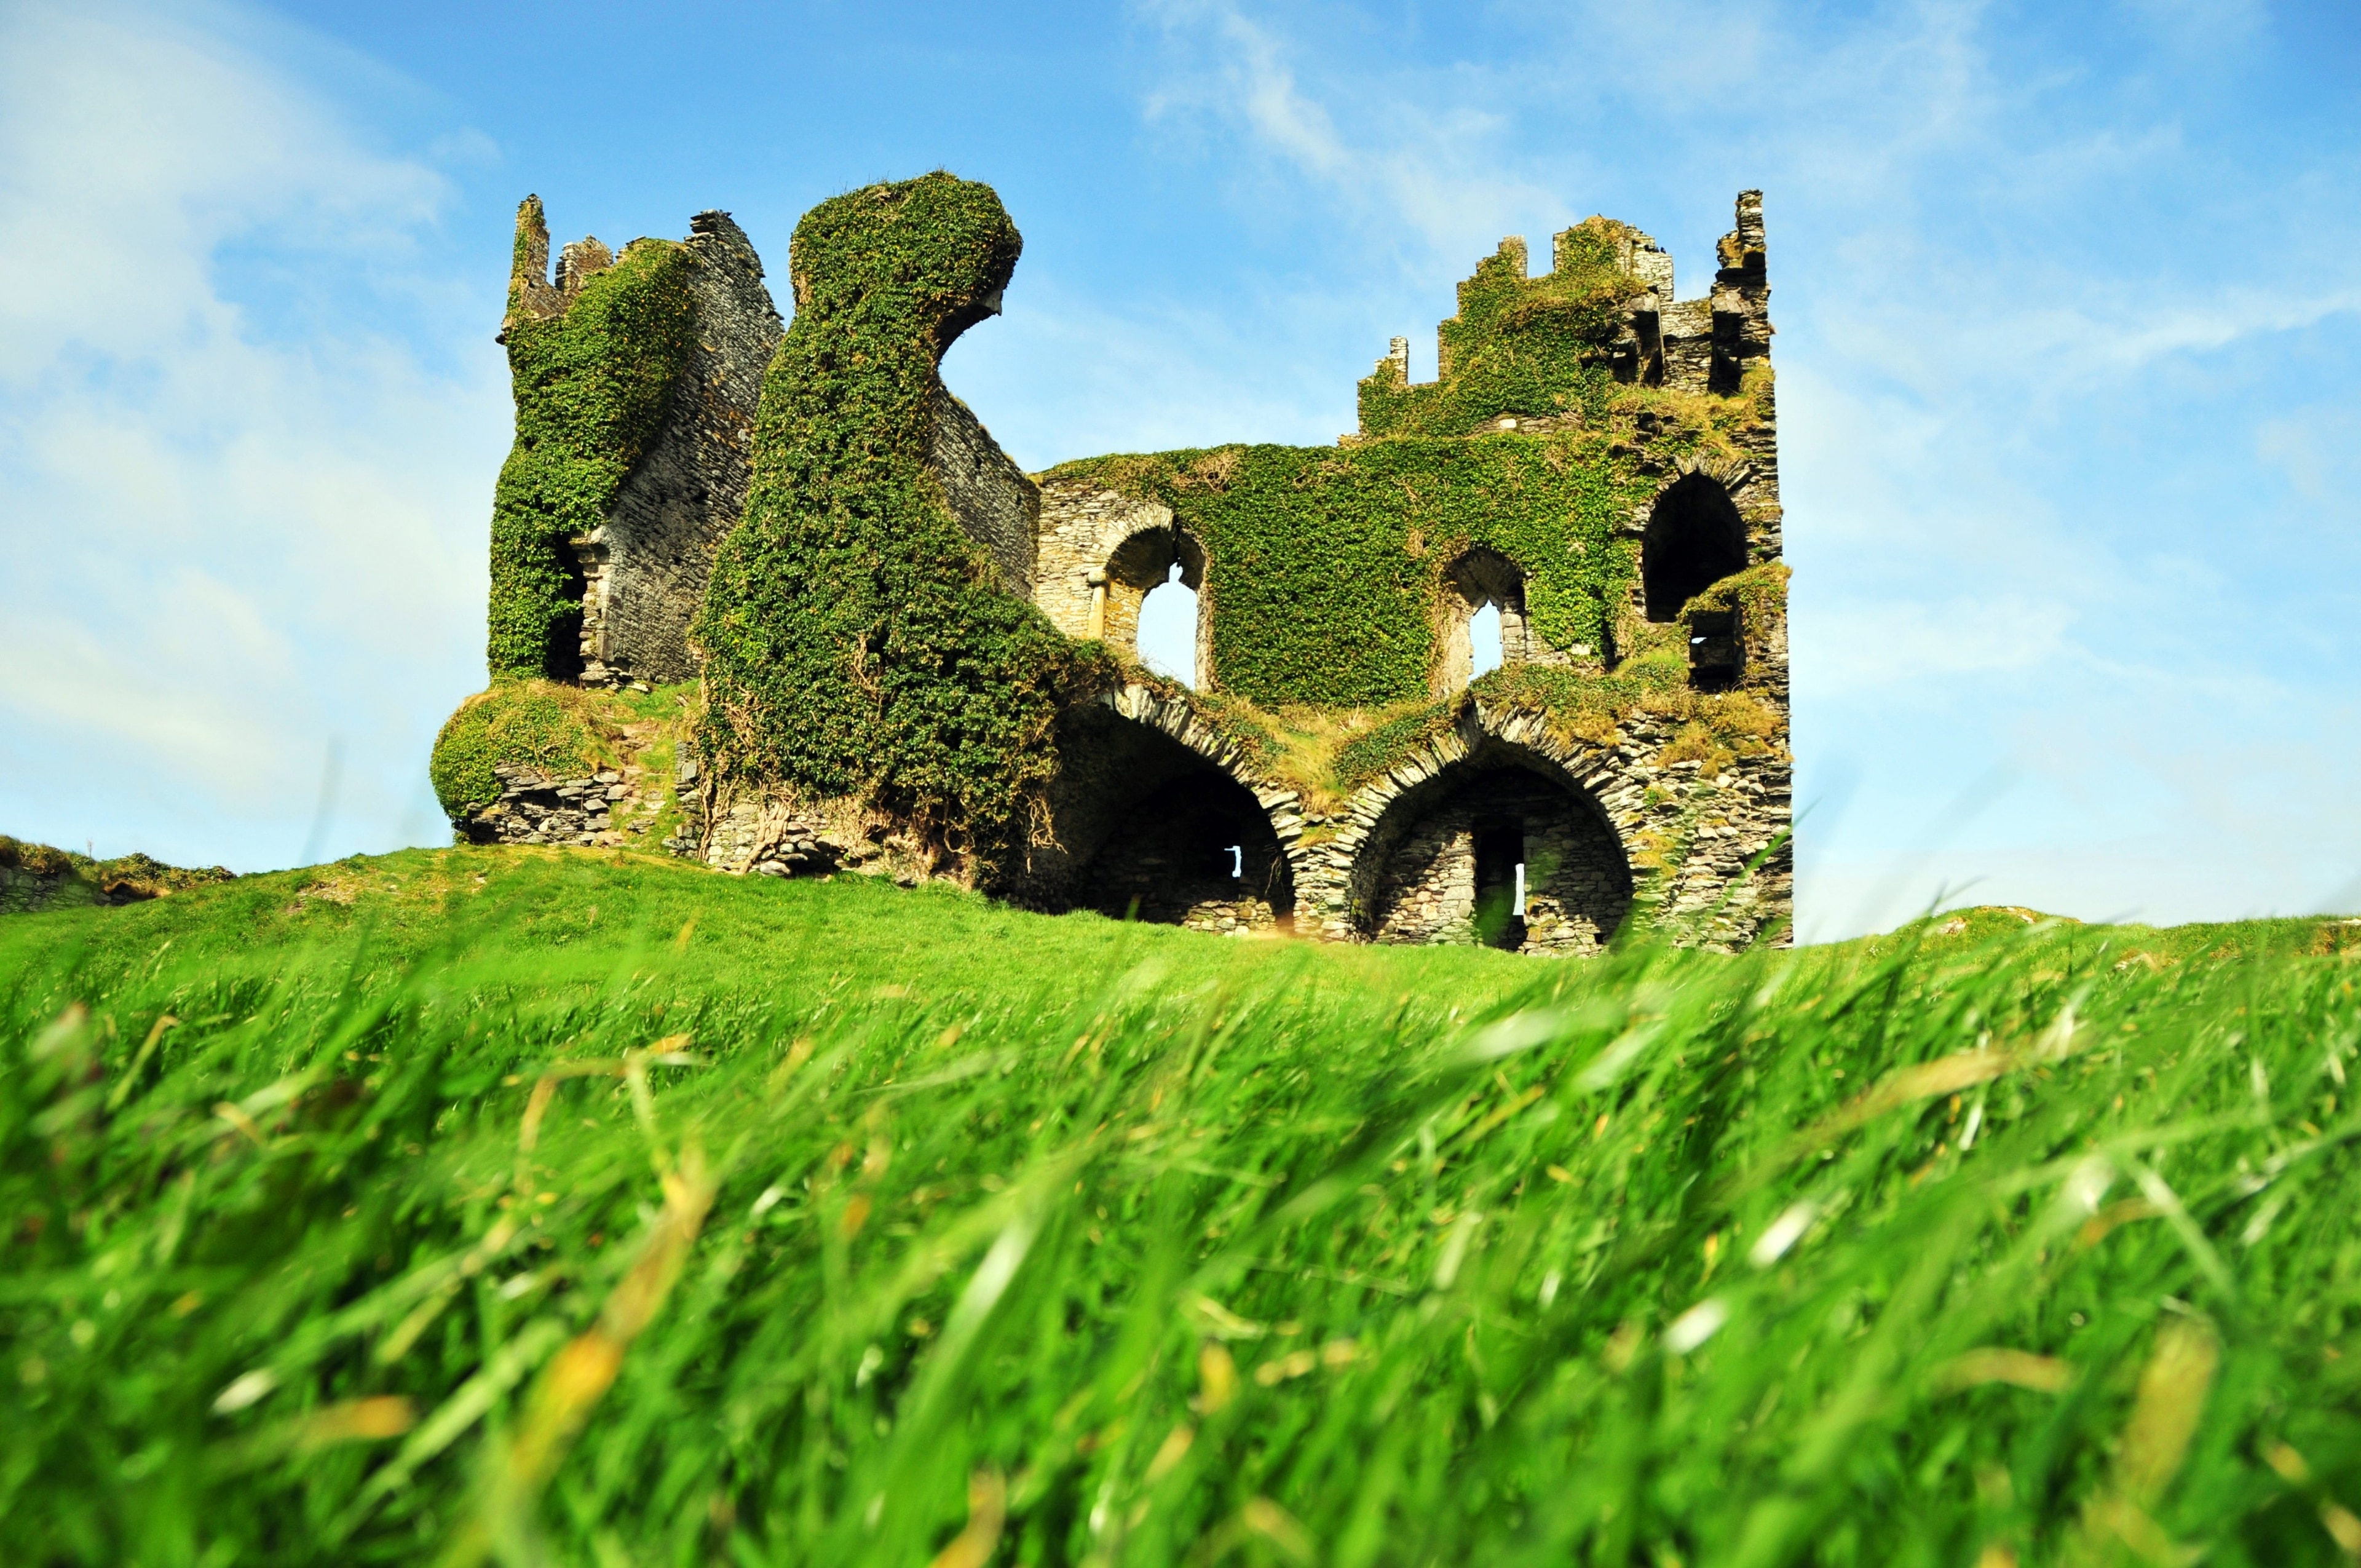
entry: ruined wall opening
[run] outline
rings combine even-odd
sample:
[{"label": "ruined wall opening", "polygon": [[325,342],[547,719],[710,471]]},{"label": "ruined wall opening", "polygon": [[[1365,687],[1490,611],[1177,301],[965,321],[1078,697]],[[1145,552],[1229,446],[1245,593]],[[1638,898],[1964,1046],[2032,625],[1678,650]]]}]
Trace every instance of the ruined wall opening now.
[{"label": "ruined wall opening", "polygon": [[1075,886],[1075,904],[1111,916],[1224,932],[1269,930],[1292,923],[1293,897],[1290,868],[1272,828],[1251,793],[1208,763],[1137,799],[1119,815],[1098,854],[1083,868]]},{"label": "ruined wall opening", "polygon": [[1431,685],[1437,695],[1452,695],[1488,670],[1524,662],[1532,653],[1530,628],[1526,619],[1522,572],[1507,557],[1481,546],[1466,552],[1444,572],[1439,598],[1440,620],[1436,639],[1437,663]]},{"label": "ruined wall opening", "polygon": [[1530,953],[1586,954],[1598,951],[1620,927],[1631,904],[1632,878],[1621,841],[1595,802],[1548,765],[1519,749],[1497,743],[1395,803],[1372,836],[1356,876],[1364,907],[1364,935],[1379,943],[1462,943]]},{"label": "ruined wall opening", "polygon": [[1472,829],[1474,883],[1474,931],[1477,941],[1485,946],[1510,949],[1521,948],[1525,938],[1522,888],[1526,872],[1524,839],[1525,825],[1521,817],[1495,816],[1477,818]]},{"label": "ruined wall opening", "polygon": [[1186,530],[1160,526],[1131,534],[1110,554],[1101,581],[1093,583],[1093,622],[1099,635],[1115,646],[1130,650],[1160,672],[1194,687],[1203,685],[1205,630],[1201,600],[1206,560],[1202,545]]},{"label": "ruined wall opening", "polygon": [[1675,620],[1687,602],[1716,582],[1745,569],[1748,564],[1746,525],[1723,487],[1703,474],[1691,474],[1666,489],[1656,500],[1642,543],[1642,571],[1646,618],[1662,623]]},{"label": "ruined wall opening", "polygon": [[586,612],[595,581],[586,556],[592,547],[583,541],[569,541],[560,551],[559,567],[561,581],[558,599],[569,609],[550,620],[544,674],[550,680],[579,685],[585,670]]},{"label": "ruined wall opening", "polygon": [[1020,903],[1052,912],[1090,909],[1108,916],[1234,934],[1290,928],[1296,903],[1290,868],[1267,814],[1252,792],[1213,761],[1157,727],[1093,703],[1071,709],[1059,720],[1060,771],[1048,790],[1046,832],[1030,849],[1023,872],[996,891]]},{"label": "ruined wall opening", "polygon": [[1142,600],[1137,624],[1137,651],[1145,664],[1193,688],[1198,685],[1197,653],[1199,599],[1196,589],[1185,581],[1181,564],[1173,562],[1167,581],[1151,587]]},{"label": "ruined wall opening", "polygon": [[1471,660],[1471,681],[1502,666],[1505,661],[1505,648],[1500,609],[1497,605],[1488,602],[1471,617],[1469,624]]}]

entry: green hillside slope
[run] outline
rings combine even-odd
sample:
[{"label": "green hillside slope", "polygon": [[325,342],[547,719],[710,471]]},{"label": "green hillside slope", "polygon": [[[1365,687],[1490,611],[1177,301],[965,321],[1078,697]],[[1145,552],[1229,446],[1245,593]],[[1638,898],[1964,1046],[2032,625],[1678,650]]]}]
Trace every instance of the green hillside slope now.
[{"label": "green hillside slope", "polygon": [[0,924],[0,1562],[32,1563],[2338,1563],[2361,1551],[2361,1255],[2348,1075],[2361,1028],[2339,923],[2108,931],[1989,911],[1844,947],[1736,958],[1655,949],[1549,965],[1482,951],[1342,949],[1022,914],[940,889],[734,881],[643,858],[462,849],[402,854]]}]

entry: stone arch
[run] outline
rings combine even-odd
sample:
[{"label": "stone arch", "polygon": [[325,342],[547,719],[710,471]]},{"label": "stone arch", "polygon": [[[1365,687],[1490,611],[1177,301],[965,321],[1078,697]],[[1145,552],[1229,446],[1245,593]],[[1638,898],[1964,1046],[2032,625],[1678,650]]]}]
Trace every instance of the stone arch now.
[{"label": "stone arch", "polygon": [[1148,594],[1169,580],[1174,564],[1180,567],[1180,582],[1199,597],[1194,644],[1199,686],[1207,685],[1210,668],[1210,618],[1204,595],[1207,558],[1203,545],[1191,531],[1170,521],[1169,511],[1162,520],[1138,527],[1116,540],[1091,580],[1094,601],[1091,624],[1084,632],[1137,654],[1139,615]]},{"label": "stone arch", "polygon": [[[1354,868],[1357,936],[1381,943],[1471,942],[1530,952],[1579,954],[1595,953],[1613,936],[1631,909],[1634,888],[1629,857],[1620,835],[1594,796],[1551,758],[1526,746],[1488,735],[1466,753],[1396,795],[1375,822]],[[1522,867],[1522,908],[1512,904],[1511,866]]]},{"label": "stone arch", "polygon": [[[1607,868],[1611,897],[1573,913],[1589,921],[1589,935],[1560,919],[1563,910],[1544,908],[1549,929],[1528,928],[1527,951],[1593,952],[1631,908],[1637,893],[1635,842],[1662,829],[1672,806],[1654,793],[1628,749],[1566,740],[1553,732],[1544,715],[1524,708],[1496,708],[1470,700],[1451,729],[1351,795],[1318,842],[1291,844],[1298,896],[1298,928],[1335,940],[1410,939],[1381,930],[1386,863],[1421,821],[1483,776],[1515,768],[1570,803],[1568,822],[1580,829]],[[1542,884],[1534,891],[1563,905],[1563,895]],[[1500,806],[1477,800],[1462,803],[1475,808]]]},{"label": "stone arch", "polygon": [[1285,844],[1302,831],[1295,793],[1256,781],[1236,744],[1196,714],[1186,699],[1135,684],[1061,715],[1059,727],[1060,770],[1047,792],[1045,822],[1020,876],[1003,892],[1020,902],[1052,911],[1092,909],[1112,916],[1237,933],[1291,927],[1296,904],[1294,868]]},{"label": "stone arch", "polygon": [[1747,524],[1727,485],[1712,473],[1700,467],[1683,476],[1659,493],[1648,516],[1642,550],[1642,583],[1644,612],[1649,621],[1666,622],[1676,618],[1685,605],[1717,581],[1745,569],[1750,563]]},{"label": "stone arch", "polygon": [[1472,622],[1477,613],[1488,605],[1499,612],[1503,666],[1522,663],[1540,651],[1526,614],[1523,571],[1508,557],[1488,547],[1475,546],[1465,551],[1441,574],[1435,663],[1431,677],[1431,689],[1440,696],[1453,694],[1467,686],[1473,672]]}]

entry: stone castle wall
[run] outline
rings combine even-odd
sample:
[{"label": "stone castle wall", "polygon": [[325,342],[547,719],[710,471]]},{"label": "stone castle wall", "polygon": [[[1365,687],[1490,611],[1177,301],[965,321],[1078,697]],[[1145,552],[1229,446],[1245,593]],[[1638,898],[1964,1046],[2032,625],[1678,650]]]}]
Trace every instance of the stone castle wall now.
[{"label": "stone castle wall", "polygon": [[[1328,810],[1311,810],[1293,789],[1257,775],[1246,752],[1185,694],[1130,684],[1059,721],[1062,772],[1049,788],[1040,836],[1004,893],[1041,908],[1076,907],[1241,934],[1285,927],[1323,940],[1496,943],[1531,953],[1593,953],[1627,918],[1713,948],[1739,948],[1782,925],[1792,904],[1784,619],[1730,626],[1691,640],[1692,683],[1704,691],[1741,685],[1779,716],[1768,751],[1704,764],[1684,757],[1678,721],[1646,710],[1623,715],[1609,745],[1563,739],[1542,712],[1467,705],[1455,726]],[[695,225],[703,341],[685,394],[602,529],[584,542],[586,681],[658,681],[692,674],[697,655],[685,640],[718,542],[742,505],[753,411],[779,328],[751,247],[724,214],[703,214]],[[1061,632],[1134,652],[1143,599],[1176,566],[1199,598],[1199,671],[1215,620],[1202,546],[1164,505],[1082,480],[1038,484],[1017,468],[968,407],[938,382],[928,409],[928,464],[955,517],[1011,592],[1031,600]],[[1760,198],[1746,192],[1707,296],[1677,301],[1671,257],[1644,234],[1623,230],[1621,265],[1642,284],[1609,349],[1616,375],[1642,384],[1753,400],[1755,422],[1736,436],[1736,458],[1651,457],[1659,429],[1643,411],[1624,449],[1661,487],[1619,530],[1648,555],[1650,526],[1676,486],[1703,485],[1742,532],[1742,564],[1777,562],[1783,546],[1773,389],[1746,371],[1771,345]],[[932,850],[855,802],[796,802],[743,784],[722,788],[685,754],[675,791],[686,818],[666,847],[730,872],[785,876],[855,872],[909,883],[940,873]],[[1467,684],[1469,618],[1485,603],[1501,609],[1504,659],[1602,674],[1622,655],[1612,645],[1549,648],[1524,615],[1522,571],[1513,562],[1479,551],[1447,568],[1438,604],[1436,694],[1447,697]],[[526,842],[620,842],[633,789],[622,781],[503,776],[504,796],[469,827],[479,837]],[[1503,931],[1478,920],[1478,840],[1496,887],[1502,843],[1513,842],[1525,872],[1524,914]],[[1579,414],[1502,415],[1496,427],[1545,433]]]},{"label": "stone castle wall", "polygon": [[751,465],[752,428],[763,377],[785,331],[750,241],[726,213],[697,214],[686,250],[697,314],[697,339],[659,434],[623,484],[603,524],[574,545],[584,583],[581,681],[588,685],[653,685],[694,679],[699,664],[686,632],[703,600],[716,551],[744,509]]},{"label": "stone castle wall", "polygon": [[938,380],[931,403],[928,465],[941,487],[959,526],[994,562],[1008,592],[1025,599],[1034,596],[1036,577],[1036,537],[1041,508],[1040,489],[998,445],[972,411]]}]

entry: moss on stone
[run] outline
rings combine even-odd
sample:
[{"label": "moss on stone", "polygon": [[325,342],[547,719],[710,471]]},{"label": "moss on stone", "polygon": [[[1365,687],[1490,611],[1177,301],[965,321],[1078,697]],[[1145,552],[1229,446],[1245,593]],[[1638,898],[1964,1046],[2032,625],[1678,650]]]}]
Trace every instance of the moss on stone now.
[{"label": "moss on stone", "polygon": [[1682,462],[1733,459],[1758,411],[1750,395],[1725,398],[1609,383],[1595,421],[1536,434],[1505,431],[1456,438],[1400,437],[1319,449],[1263,445],[1099,457],[1061,465],[1044,478],[1084,480],[1167,505],[1206,548],[1213,688],[1273,709],[1303,703],[1335,707],[1389,706],[1427,694],[1449,571],[1472,548],[1495,550],[1521,571],[1528,620],[1548,645],[1576,660],[1601,661],[1638,572],[1639,550],[1630,526]]},{"label": "moss on stone", "polygon": [[0,915],[27,913],[55,908],[138,902],[198,886],[230,881],[233,875],[225,867],[187,868],[166,864],[140,852],[104,859],[0,834]]},{"label": "moss on stone", "polygon": [[580,776],[612,760],[616,729],[611,717],[598,712],[601,695],[544,679],[497,681],[489,690],[467,699],[441,729],[430,757],[430,778],[445,811],[455,820],[500,798],[501,786],[495,769],[501,765],[529,767],[555,778]]},{"label": "moss on stone", "polygon": [[590,276],[555,315],[538,315],[528,303],[528,225],[539,224],[538,203],[529,203],[520,228],[505,341],[516,406],[516,441],[497,481],[491,534],[488,663],[496,678],[569,674],[578,656],[581,587],[566,545],[602,524],[620,487],[663,425],[675,387],[695,345],[696,316],[684,246],[650,238],[633,242],[611,266]]},{"label": "moss on stone", "polygon": [[1601,414],[1613,393],[1614,382],[1605,364],[1623,326],[1623,305],[1646,287],[1619,265],[1631,231],[1614,220],[1594,217],[1558,236],[1554,269],[1542,277],[1527,278],[1523,246],[1507,242],[1458,288],[1459,313],[1440,324],[1438,380],[1425,385],[1409,385],[1400,367],[1389,360],[1359,384],[1361,431],[1367,437],[1466,435],[1502,415]]},{"label": "moss on stone", "polygon": [[1115,671],[1103,651],[1062,638],[1038,609],[1002,590],[990,563],[960,528],[926,460],[938,364],[951,341],[992,311],[1022,247],[1016,229],[989,187],[942,173],[865,188],[818,204],[799,222],[790,253],[796,314],[763,385],[747,510],[720,549],[695,636],[707,653],[704,750],[724,782],[774,785],[808,798],[860,798],[912,825],[938,853],[987,878],[1026,841],[1056,761],[1053,729],[1059,708]]},{"label": "moss on stone", "polygon": [[1643,716],[1676,726],[1655,761],[1660,766],[1693,760],[1708,779],[1738,758],[1776,751],[1784,721],[1758,666],[1733,690],[1700,691],[1691,684],[1687,656],[1690,622],[1698,612],[1737,609],[1749,639],[1761,641],[1784,632],[1788,567],[1774,561],[1714,583],[1670,623],[1650,623],[1627,609],[1620,619],[1617,644],[1631,651],[1609,671],[1558,664],[1519,663],[1487,673],[1460,694],[1355,708],[1299,706],[1269,711],[1234,696],[1190,695],[1199,714],[1236,740],[1257,764],[1257,775],[1296,790],[1309,810],[1325,812],[1449,733],[1475,701],[1492,710],[1539,712],[1560,740],[1602,747],[1618,743],[1623,724]]}]

